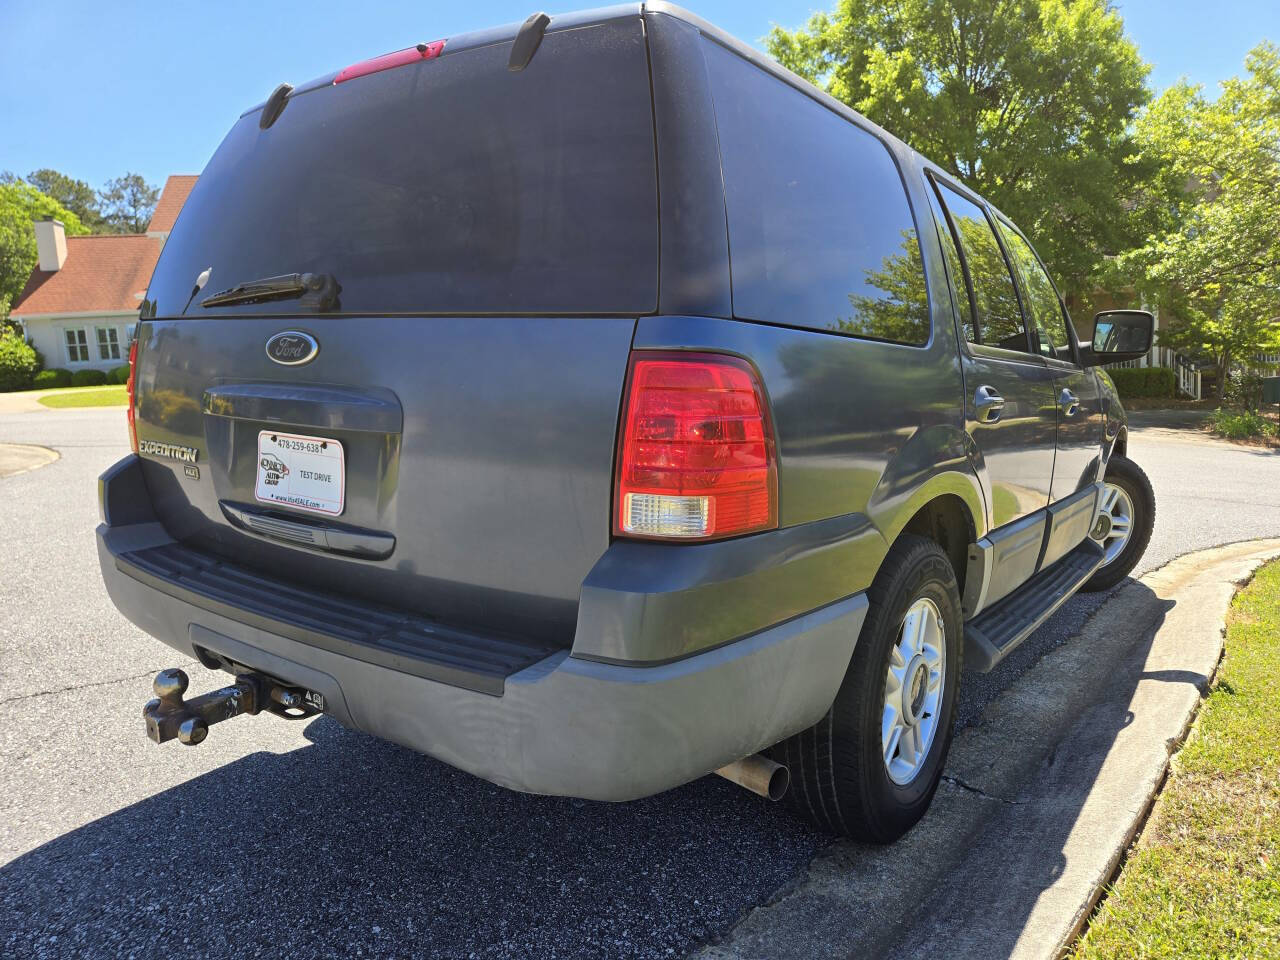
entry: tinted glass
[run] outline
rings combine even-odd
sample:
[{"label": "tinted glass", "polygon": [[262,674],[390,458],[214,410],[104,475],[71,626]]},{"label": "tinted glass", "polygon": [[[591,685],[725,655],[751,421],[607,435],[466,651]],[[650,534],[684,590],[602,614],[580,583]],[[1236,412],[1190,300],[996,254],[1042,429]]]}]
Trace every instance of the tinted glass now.
[{"label": "tinted glass", "polygon": [[1007,249],[1014,260],[1021,276],[1029,310],[1036,326],[1041,354],[1068,361],[1074,360],[1070,347],[1063,309],[1051,280],[1031,247],[1023,237],[1003,223],[999,225]]},{"label": "tinted glass", "polygon": [[933,189],[927,189],[931,209],[937,228],[946,264],[954,294],[955,307],[960,317],[965,338],[970,342],[977,342],[972,303],[969,298],[969,292],[954,235]]},{"label": "tinted glass", "polygon": [[705,41],[719,133],[729,227],[734,313],[740,317],[847,333],[909,344],[924,344],[930,336],[929,310],[919,242],[898,169],[884,144],[870,134],[715,43]]},{"label": "tinted glass", "polygon": [[989,221],[980,207],[944,185],[939,184],[940,191],[960,239],[969,273],[977,309],[981,343],[1012,350],[1029,351],[1029,346],[1011,273]]},{"label": "tinted glass", "polygon": [[[510,42],[463,50],[297,95],[269,129],[260,131],[257,111],[239,120],[199,179],[164,250],[149,292],[160,316],[180,314],[200,271],[213,267],[204,295],[272,275],[311,271],[332,273],[341,285],[342,312],[487,313],[645,312],[655,310],[657,297],[657,204],[652,112],[645,45],[638,19],[548,34],[527,70],[508,72]],[[285,301],[203,310],[197,297],[187,314],[296,312],[297,305]]]}]

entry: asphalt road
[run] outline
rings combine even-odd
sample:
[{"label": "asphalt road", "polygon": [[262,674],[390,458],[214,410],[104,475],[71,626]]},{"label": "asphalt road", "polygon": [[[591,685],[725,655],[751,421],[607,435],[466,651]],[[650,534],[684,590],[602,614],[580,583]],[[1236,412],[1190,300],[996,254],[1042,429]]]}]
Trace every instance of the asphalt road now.
[{"label": "asphalt road", "polygon": [[[505,791],[414,753],[345,729],[325,718],[294,724],[263,716],[217,726],[200,749],[152,745],[144,736],[139,712],[154,673],[179,659],[117,615],[101,587],[93,541],[95,476],[126,451],[124,413],[114,409],[0,415],[0,442],[46,444],[62,456],[48,467],[0,480],[0,950],[8,956],[241,955],[413,955],[455,957],[676,957],[723,935],[743,913],[788,883],[827,841],[774,807],[713,776],[643,802],[613,805],[522,796]],[[1162,429],[1135,430],[1129,451],[1151,474],[1158,500],[1157,525],[1142,571],[1195,548],[1280,533],[1280,457]],[[1056,644],[1070,643],[1101,597],[1077,597],[993,674],[964,676],[960,723],[974,723],[987,702]],[[212,688],[212,674],[190,664],[195,691]]]}]

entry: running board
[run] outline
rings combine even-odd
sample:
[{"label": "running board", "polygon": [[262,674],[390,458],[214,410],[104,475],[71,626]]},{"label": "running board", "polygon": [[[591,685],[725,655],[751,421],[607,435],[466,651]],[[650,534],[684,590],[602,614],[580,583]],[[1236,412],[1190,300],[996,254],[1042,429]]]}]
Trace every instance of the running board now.
[{"label": "running board", "polygon": [[989,671],[1037,629],[1102,566],[1104,551],[1091,539],[1087,539],[1051,567],[1038,573],[1015,591],[965,624],[965,666],[983,672]]}]

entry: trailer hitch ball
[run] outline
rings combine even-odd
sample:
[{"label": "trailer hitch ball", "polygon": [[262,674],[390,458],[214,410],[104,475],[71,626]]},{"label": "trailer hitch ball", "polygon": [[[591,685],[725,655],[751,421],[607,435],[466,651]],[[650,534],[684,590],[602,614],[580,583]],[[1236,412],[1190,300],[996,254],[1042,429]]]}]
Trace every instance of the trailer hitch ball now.
[{"label": "trailer hitch ball", "polygon": [[324,698],[320,694],[300,688],[288,688],[267,677],[254,673],[239,674],[234,684],[187,700],[184,696],[189,686],[189,679],[185,672],[177,668],[161,671],[153,681],[154,698],[145,705],[143,712],[148,737],[159,744],[176,738],[185,745],[197,745],[207,737],[211,725],[244,714],[255,715],[265,710],[290,719],[303,719],[324,711]]},{"label": "trailer hitch ball", "polygon": [[180,724],[178,730],[178,740],[185,745],[197,745],[205,739],[208,733],[208,728],[205,722],[196,717],[189,717]]},{"label": "trailer hitch ball", "polygon": [[197,745],[207,737],[209,724],[247,712],[255,713],[257,684],[253,678],[239,677],[234,685],[189,700],[183,699],[190,682],[185,672],[179,669],[167,669],[157,674],[153,681],[153,691],[157,695],[144,706],[143,713],[148,735],[155,742],[162,743],[175,738],[187,745]]}]

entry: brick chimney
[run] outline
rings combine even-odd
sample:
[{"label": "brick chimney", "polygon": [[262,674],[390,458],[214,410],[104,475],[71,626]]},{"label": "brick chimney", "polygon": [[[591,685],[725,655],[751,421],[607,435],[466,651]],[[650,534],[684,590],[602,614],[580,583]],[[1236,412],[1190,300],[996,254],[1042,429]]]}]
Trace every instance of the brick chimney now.
[{"label": "brick chimney", "polygon": [[34,227],[38,253],[38,265],[40,270],[48,272],[56,272],[64,265],[67,257],[67,247],[63,223],[55,219],[47,219],[34,222]]}]

